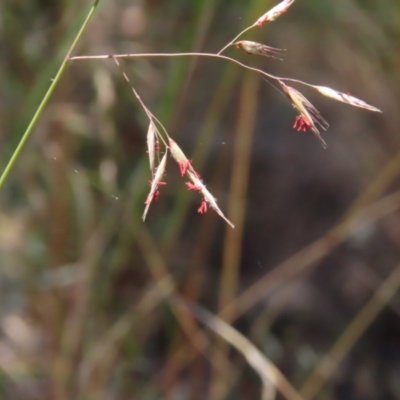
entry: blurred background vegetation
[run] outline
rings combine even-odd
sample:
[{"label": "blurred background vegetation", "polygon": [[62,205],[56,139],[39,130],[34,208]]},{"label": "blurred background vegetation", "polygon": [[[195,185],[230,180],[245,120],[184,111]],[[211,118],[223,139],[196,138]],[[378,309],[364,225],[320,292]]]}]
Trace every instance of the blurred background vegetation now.
[{"label": "blurred background vegetation", "polygon": [[[384,110],[382,115],[340,104],[298,87],[332,125],[324,136],[329,148],[324,151],[313,135],[292,131],[295,114],[288,100],[257,76],[225,61],[201,58],[164,59],[144,58],[122,60],[123,66],[142,98],[188,155],[236,228],[232,231],[214,212],[198,215],[199,195],[187,192],[176,165],[169,159],[167,170],[168,182],[143,225],[141,216],[150,178],[145,143],[148,120],[113,61],[72,61],[0,195],[0,398],[17,400],[118,399],[260,399],[261,381],[240,353],[221,339],[194,318],[192,312],[172,299],[181,298],[204,306],[247,337],[284,375],[298,392],[292,399],[388,400],[400,398],[400,299],[397,294],[400,277],[400,134],[400,81],[400,2],[393,0],[298,0],[283,17],[259,30],[250,31],[244,38],[287,49],[284,62],[245,56],[232,47],[226,54],[269,72],[348,92]],[[106,54],[147,52],[216,51],[276,3],[271,0],[102,0],[75,54]],[[91,5],[87,0],[3,0],[0,4],[0,165],[3,170]],[[274,372],[268,372],[271,386],[276,384]]]}]

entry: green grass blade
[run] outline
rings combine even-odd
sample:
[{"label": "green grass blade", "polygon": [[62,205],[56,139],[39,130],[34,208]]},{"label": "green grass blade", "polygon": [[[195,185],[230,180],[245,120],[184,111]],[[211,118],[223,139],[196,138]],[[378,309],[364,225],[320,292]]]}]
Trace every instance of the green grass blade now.
[{"label": "green grass blade", "polygon": [[67,66],[71,54],[93,15],[100,0],[95,0],[88,13],[86,18],[83,23],[73,42],[62,63],[55,77],[46,93],[26,129],[19,143],[5,168],[0,178],[0,189],[1,189],[11,170],[15,164],[23,149],[49,100],[61,78]]}]

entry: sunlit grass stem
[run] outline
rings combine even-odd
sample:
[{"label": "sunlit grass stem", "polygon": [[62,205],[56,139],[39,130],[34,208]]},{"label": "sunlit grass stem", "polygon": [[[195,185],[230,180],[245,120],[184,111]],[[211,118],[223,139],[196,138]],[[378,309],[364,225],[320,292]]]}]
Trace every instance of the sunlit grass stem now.
[{"label": "sunlit grass stem", "polygon": [[233,39],[220,50],[217,54],[218,55],[220,55],[222,52],[235,43],[236,40],[246,32],[250,30],[251,29],[257,25],[255,24],[253,24],[242,31]]}]

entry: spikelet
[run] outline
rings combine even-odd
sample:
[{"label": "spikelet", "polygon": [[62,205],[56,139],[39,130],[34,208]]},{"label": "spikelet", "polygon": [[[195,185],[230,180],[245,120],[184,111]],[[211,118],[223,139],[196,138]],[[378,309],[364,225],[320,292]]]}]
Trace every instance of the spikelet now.
[{"label": "spikelet", "polygon": [[149,161],[150,169],[153,175],[154,172],[155,164],[155,156],[156,136],[156,128],[153,123],[152,120],[149,125],[148,131],[147,134],[147,142]]},{"label": "spikelet", "polygon": [[260,55],[275,58],[282,60],[279,56],[281,55],[282,49],[281,49],[270,47],[260,43],[252,41],[243,40],[235,43],[236,47],[243,50],[248,54]]},{"label": "spikelet", "polygon": [[326,121],[315,107],[299,92],[295,89],[286,85],[281,81],[279,81],[285,93],[289,98],[292,102],[294,107],[300,112],[300,116],[296,118],[296,121],[294,125],[294,128],[305,131],[308,129],[311,129],[315,135],[321,142],[323,147],[326,148],[327,146],[326,142],[322,138],[318,129],[316,125],[319,125],[325,131],[329,126],[328,122]]},{"label": "spikelet", "polygon": [[152,201],[155,199],[156,195],[158,192],[158,187],[166,182],[162,182],[163,174],[164,176],[166,166],[167,156],[168,151],[166,150],[164,155],[160,163],[157,168],[152,181],[151,182],[151,186],[150,191],[145,202],[146,206],[142,217],[143,221],[144,221],[147,215],[150,206]]},{"label": "spikelet", "polygon": [[273,21],[277,18],[282,14],[286,12],[289,7],[293,4],[295,0],[283,0],[283,1],[274,7],[258,19],[255,24],[256,25],[260,27],[264,25],[266,23]]},{"label": "spikelet", "polygon": [[327,87],[321,86],[312,86],[322,94],[327,97],[329,97],[336,100],[353,106],[363,108],[375,112],[382,112],[381,110],[375,107],[370,105],[363,101],[348,94],[343,93]]},{"label": "spikelet", "polygon": [[206,204],[207,204],[216,211],[218,215],[222,218],[234,229],[234,226],[225,216],[218,206],[215,198],[207,189],[200,178],[199,179],[197,173],[189,170],[188,169],[187,174],[192,182],[199,192],[201,192],[204,198],[202,205],[198,211],[201,213],[206,212],[207,209]]},{"label": "spikelet", "polygon": [[185,155],[176,142],[169,138],[169,146],[172,156],[176,161],[179,165],[182,176],[186,174],[192,182],[191,184],[186,183],[189,190],[194,190],[198,191],[203,195],[204,199],[201,206],[198,211],[201,213],[207,212],[207,204],[212,208],[234,229],[234,226],[225,216],[218,206],[216,200],[208,190],[200,178],[198,173],[194,169],[191,164],[191,162]]}]

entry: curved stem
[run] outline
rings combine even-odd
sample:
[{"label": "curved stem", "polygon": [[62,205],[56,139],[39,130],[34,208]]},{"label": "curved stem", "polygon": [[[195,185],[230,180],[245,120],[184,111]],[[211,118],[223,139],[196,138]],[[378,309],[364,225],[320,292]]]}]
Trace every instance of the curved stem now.
[{"label": "curved stem", "polygon": [[86,60],[107,59],[114,58],[112,59],[124,58],[147,57],[205,57],[221,59],[227,60],[231,62],[235,63],[247,69],[261,74],[271,79],[279,81],[290,81],[312,87],[314,86],[300,80],[289,78],[275,76],[264,71],[260,69],[248,66],[233,58],[225,56],[220,54],[209,53],[185,52],[183,53],[139,53],[127,54],[105,55],[81,56],[71,57],[70,60]]},{"label": "curved stem", "polygon": [[127,58],[146,57],[205,57],[221,59],[227,60],[237,64],[244,68],[248,69],[261,74],[271,79],[278,81],[288,81],[293,82],[304,85],[310,87],[315,88],[315,86],[306,82],[299,80],[291,78],[281,77],[275,76],[264,71],[260,69],[252,67],[242,63],[236,59],[216,53],[187,52],[180,53],[132,53],[126,54],[104,55],[80,56],[71,57],[70,60],[86,60],[109,59]]}]

